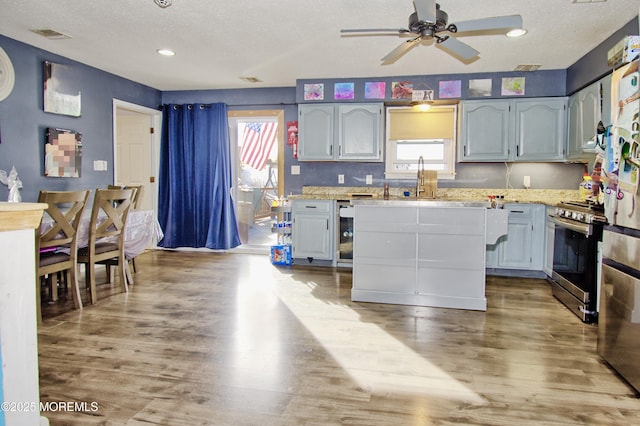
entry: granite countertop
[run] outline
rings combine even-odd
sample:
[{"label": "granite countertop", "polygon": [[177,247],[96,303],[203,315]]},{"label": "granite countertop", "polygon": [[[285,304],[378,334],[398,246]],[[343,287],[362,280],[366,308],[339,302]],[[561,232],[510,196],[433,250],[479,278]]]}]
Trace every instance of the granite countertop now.
[{"label": "granite countertop", "polygon": [[[489,195],[503,195],[505,203],[533,203],[554,206],[563,201],[579,199],[579,190],[527,189],[494,189],[472,188],[438,188],[436,199],[415,199],[415,188],[400,188],[394,187],[389,189],[390,195],[389,200],[438,201],[473,202],[487,202]],[[289,199],[347,200],[378,200],[383,201],[383,187],[334,187],[304,186],[301,194],[290,195]],[[405,191],[410,192],[408,197],[403,196]]]}]

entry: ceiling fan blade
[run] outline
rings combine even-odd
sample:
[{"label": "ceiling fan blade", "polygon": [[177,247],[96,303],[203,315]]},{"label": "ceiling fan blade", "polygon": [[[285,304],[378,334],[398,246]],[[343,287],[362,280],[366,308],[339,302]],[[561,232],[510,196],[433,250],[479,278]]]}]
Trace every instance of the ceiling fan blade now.
[{"label": "ceiling fan blade", "polygon": [[422,37],[418,37],[406,41],[401,44],[384,57],[381,60],[383,65],[391,64],[395,62],[412,48],[418,44],[421,38]]},{"label": "ceiling fan blade", "polygon": [[432,23],[436,22],[436,0],[414,0],[414,5],[417,15],[419,21],[423,21]]},{"label": "ceiling fan blade", "polygon": [[479,55],[478,51],[466,44],[460,41],[453,37],[449,37],[441,41],[439,40],[437,44],[441,46],[455,55],[460,57],[465,60],[471,59]]},{"label": "ceiling fan blade", "polygon": [[454,24],[457,29],[457,33],[463,32],[502,29],[507,29],[522,28],[522,17],[519,15],[508,15],[510,16],[505,16],[486,18],[465,21],[459,22]]},{"label": "ceiling fan blade", "polygon": [[343,34],[360,33],[376,33],[391,32],[397,34],[401,34],[410,32],[409,30],[402,28],[398,29],[386,28],[379,28],[375,29],[342,29],[339,31]]}]

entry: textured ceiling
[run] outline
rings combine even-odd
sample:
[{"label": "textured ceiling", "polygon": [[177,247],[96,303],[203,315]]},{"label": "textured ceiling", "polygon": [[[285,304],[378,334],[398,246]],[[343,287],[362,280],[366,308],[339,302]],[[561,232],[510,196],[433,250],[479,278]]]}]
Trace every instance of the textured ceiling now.
[{"label": "textured ceiling", "polygon": [[[274,1],[240,0],[173,0],[173,6],[163,9],[150,0],[0,0],[0,34],[161,90],[183,90],[294,86],[296,79],[373,77],[510,71],[520,64],[538,64],[542,70],[567,68],[636,16],[640,12],[639,0],[610,0],[603,2],[573,4],[571,0],[441,0],[441,6],[449,15],[449,22],[504,15],[520,14],[528,34],[520,39],[510,39],[502,35],[477,35],[458,38],[481,52],[479,58],[466,65],[434,45],[419,45],[394,64],[381,66],[380,59],[406,39],[395,36],[341,37],[340,28],[406,28],[408,16],[413,10],[412,0],[278,0]],[[29,30],[49,28],[73,37],[65,40],[49,40]],[[160,48],[170,48],[178,52],[173,58],[161,57],[155,51]],[[262,83],[246,83],[240,77],[257,77]]]}]

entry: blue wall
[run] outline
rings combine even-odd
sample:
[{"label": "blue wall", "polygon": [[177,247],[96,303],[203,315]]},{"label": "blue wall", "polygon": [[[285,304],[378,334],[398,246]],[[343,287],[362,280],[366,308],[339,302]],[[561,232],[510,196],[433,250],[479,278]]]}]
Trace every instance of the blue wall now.
[{"label": "blue wall", "polygon": [[608,74],[612,71],[607,64],[607,54],[610,49],[626,35],[638,35],[640,15],[630,21],[611,36],[567,69],[567,94],[570,95],[593,82]]},{"label": "blue wall", "polygon": [[[151,88],[5,37],[0,35],[0,45],[11,59],[15,72],[15,85],[10,95],[0,103],[0,169],[9,171],[14,165],[23,184],[21,192],[23,201],[36,201],[39,189],[60,190],[91,189],[105,186],[113,182],[113,155],[112,106],[114,98],[154,108],[161,104],[161,92]],[[72,65],[82,96],[82,117],[73,117],[43,112],[43,61]],[[81,178],[49,178],[44,176],[44,150],[45,132],[48,127],[71,129],[82,133],[83,138]],[[109,167],[108,171],[93,171],[93,160],[107,160]],[[6,201],[8,193],[7,187],[0,184],[0,200]]]}]

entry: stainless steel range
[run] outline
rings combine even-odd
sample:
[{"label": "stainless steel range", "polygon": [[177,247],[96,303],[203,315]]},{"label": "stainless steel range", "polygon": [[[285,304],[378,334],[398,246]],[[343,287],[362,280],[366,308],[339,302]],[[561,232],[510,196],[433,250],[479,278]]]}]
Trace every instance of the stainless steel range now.
[{"label": "stainless steel range", "polygon": [[598,314],[599,262],[599,253],[603,227],[606,223],[603,206],[588,202],[565,202],[557,205],[555,213],[550,216],[555,225],[554,240],[553,270],[552,275],[548,280],[552,287],[553,295],[579,317],[583,322],[592,323],[597,322]]}]

